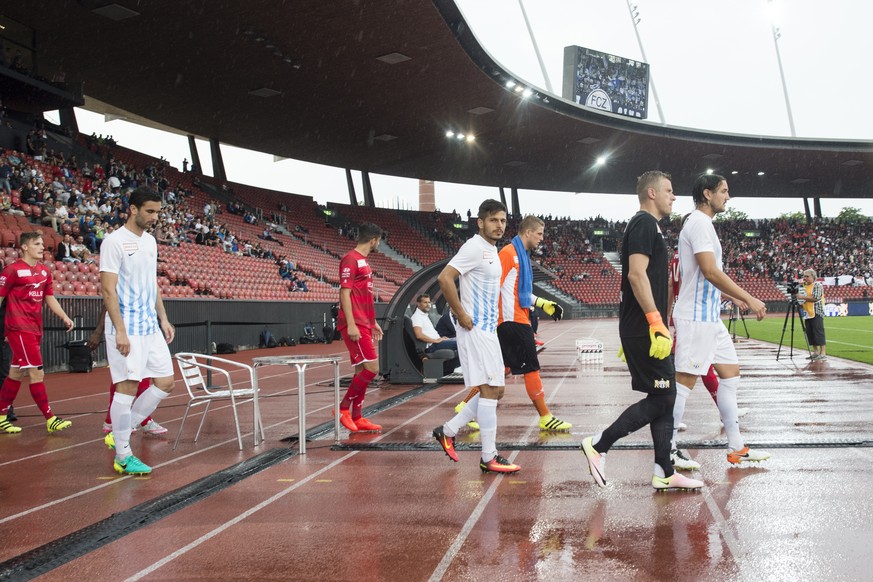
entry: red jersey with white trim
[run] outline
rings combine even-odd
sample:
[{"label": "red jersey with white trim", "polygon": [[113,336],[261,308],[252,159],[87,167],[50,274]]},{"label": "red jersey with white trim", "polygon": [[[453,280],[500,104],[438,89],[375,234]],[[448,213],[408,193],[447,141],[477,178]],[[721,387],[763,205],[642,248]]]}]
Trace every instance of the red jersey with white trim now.
[{"label": "red jersey with white trim", "polygon": [[[373,274],[366,257],[356,250],[352,250],[341,259],[340,266],[340,289],[351,289],[350,298],[355,325],[372,328],[375,322],[375,312],[373,282]],[[337,329],[345,329],[348,325],[344,311],[340,309],[337,324]]]},{"label": "red jersey with white trim", "polygon": [[23,260],[19,259],[5,268],[0,275],[0,295],[7,304],[5,323],[5,331],[16,331],[29,333],[41,336],[43,331],[43,303],[45,295],[53,295],[52,278],[49,270],[43,264],[38,264],[32,267]]}]

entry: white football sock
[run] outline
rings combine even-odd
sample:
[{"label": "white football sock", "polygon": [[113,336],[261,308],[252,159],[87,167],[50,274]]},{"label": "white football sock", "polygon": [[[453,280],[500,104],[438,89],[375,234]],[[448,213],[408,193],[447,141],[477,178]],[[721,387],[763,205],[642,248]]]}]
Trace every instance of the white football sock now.
[{"label": "white football sock", "polygon": [[124,459],[132,453],[129,441],[132,430],[131,415],[131,407],[135,398],[134,396],[116,392],[110,407],[110,416],[112,423],[112,432],[115,443],[116,457],[119,459]]},{"label": "white football sock", "polygon": [[482,449],[482,460],[487,462],[493,459],[497,453],[496,444],[496,435],[497,423],[496,410],[498,401],[494,399],[489,399],[481,398],[479,402],[477,420],[480,426],[480,437]]},{"label": "white football sock", "polygon": [[443,426],[445,436],[453,437],[457,435],[458,431],[470,421],[476,418],[478,410],[480,394],[477,394],[468,401],[466,406]]},{"label": "white football sock", "polygon": [[673,413],[674,420],[673,435],[671,442],[671,449],[677,449],[676,443],[678,432],[678,427],[683,418],[687,399],[692,390],[677,382],[677,390]]},{"label": "white football sock", "polygon": [[163,399],[170,395],[152,384],[149,388],[137,397],[131,409],[131,422],[132,426],[137,426],[146,418],[151,415]]},{"label": "white football sock", "polygon": [[740,431],[738,416],[737,394],[740,376],[729,378],[721,378],[719,386],[717,404],[725,430],[730,450],[737,451],[745,447],[743,441]]}]

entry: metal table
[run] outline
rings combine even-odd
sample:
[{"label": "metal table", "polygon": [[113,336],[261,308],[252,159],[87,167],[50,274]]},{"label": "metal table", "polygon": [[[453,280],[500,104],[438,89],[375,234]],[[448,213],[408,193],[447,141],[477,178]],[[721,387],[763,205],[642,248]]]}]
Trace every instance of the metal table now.
[{"label": "metal table", "polygon": [[305,371],[308,365],[328,363],[333,365],[334,373],[334,433],[335,441],[339,443],[339,431],[340,423],[339,419],[340,389],[339,356],[295,355],[288,356],[270,356],[253,358],[254,380],[257,393],[258,385],[258,369],[265,366],[276,365],[286,365],[296,367],[298,374],[298,387],[299,391],[298,398],[298,438],[299,454],[306,454],[306,422]]}]

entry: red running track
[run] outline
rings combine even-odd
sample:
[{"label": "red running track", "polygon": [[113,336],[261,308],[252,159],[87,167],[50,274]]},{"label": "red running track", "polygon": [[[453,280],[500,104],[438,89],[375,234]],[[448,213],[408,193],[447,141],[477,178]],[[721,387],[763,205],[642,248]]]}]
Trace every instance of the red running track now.
[{"label": "red running track", "polygon": [[[332,431],[309,443],[307,456],[294,455],[183,508],[52,568],[41,578],[139,580],[250,579],[342,581],[397,580],[721,580],[868,579],[873,549],[871,478],[873,471],[873,413],[870,366],[835,359],[809,364],[801,353],[776,363],[774,346],[743,340],[737,344],[744,373],[738,400],[751,411],[740,420],[746,441],[772,451],[772,459],[755,467],[735,468],[726,463],[717,411],[703,388],[695,389],[686,408],[688,431],[679,434],[703,468],[695,475],[707,482],[704,491],[655,493],[651,487],[652,451],[647,428],[632,435],[608,455],[606,490],[593,485],[577,446],[583,437],[604,427],[640,395],[630,390],[628,372],[615,356],[618,345],[616,320],[585,320],[543,324],[540,335],[548,344],[541,357],[547,399],[555,415],[574,424],[571,434],[541,434],[521,380],[510,380],[498,413],[498,442],[516,444],[500,452],[523,467],[520,473],[504,476],[480,473],[477,450],[461,450],[461,463],[453,463],[431,442],[431,429],[449,418],[466,391],[461,385],[440,386],[372,416],[385,427],[382,434],[341,434],[345,449],[334,451]],[[102,444],[101,425],[106,408],[107,370],[48,376],[47,384],[55,412],[74,421],[72,429],[50,436],[25,389],[16,406],[24,432],[0,437],[0,561],[22,560],[24,553],[81,532],[84,528],[253,457],[292,446],[278,440],[297,431],[296,373],[280,367],[262,369],[262,408],[268,441],[252,447],[250,408],[243,407],[244,451],[238,451],[229,410],[212,408],[198,444],[193,443],[199,411],[188,421],[177,451],[171,449],[186,401],[182,384],[154,415],[170,431],[166,439],[134,435],[133,448],[155,471],[144,478],[120,477],[111,470],[111,454]],[[329,367],[308,370],[308,426],[329,422],[333,400]],[[582,363],[575,358],[575,339],[591,336],[606,344],[603,363]],[[412,388],[384,385],[370,390],[366,405],[395,397]],[[303,346],[232,355],[243,362],[264,354],[305,353]],[[309,347],[312,353],[341,353],[343,344]],[[462,433],[457,442],[477,444],[475,435]],[[871,319],[858,317],[859,325],[871,327]],[[366,444],[385,450],[360,450]]]}]

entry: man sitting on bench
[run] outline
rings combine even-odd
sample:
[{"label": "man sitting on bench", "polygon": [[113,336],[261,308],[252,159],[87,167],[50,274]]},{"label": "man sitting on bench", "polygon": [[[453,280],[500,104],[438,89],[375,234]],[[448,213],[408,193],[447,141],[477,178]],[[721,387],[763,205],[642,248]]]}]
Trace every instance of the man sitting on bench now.
[{"label": "man sitting on bench", "polygon": [[422,294],[417,297],[417,306],[411,318],[413,327],[413,331],[416,339],[426,344],[425,350],[426,354],[442,349],[449,349],[455,352],[454,358],[446,361],[444,365],[445,373],[451,373],[461,364],[457,354],[457,339],[449,338],[438,334],[428,314],[431,307],[430,295]]}]

